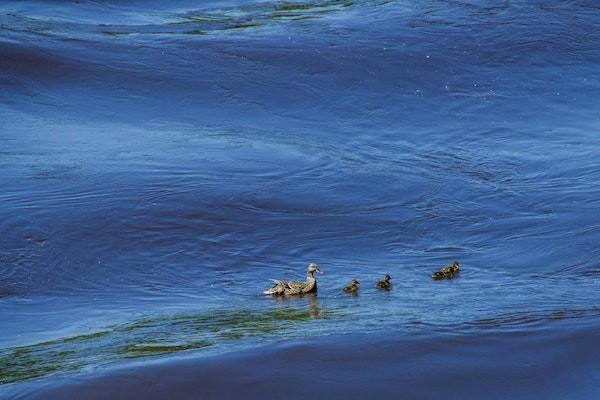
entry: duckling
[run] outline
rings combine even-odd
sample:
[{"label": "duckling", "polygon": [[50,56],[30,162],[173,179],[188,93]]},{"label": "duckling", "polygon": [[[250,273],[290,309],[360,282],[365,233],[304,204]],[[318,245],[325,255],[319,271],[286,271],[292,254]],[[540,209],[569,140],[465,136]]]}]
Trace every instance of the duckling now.
[{"label": "duckling", "polygon": [[317,291],[317,283],[314,274],[316,272],[322,274],[317,264],[314,263],[310,263],[307,269],[306,282],[296,281],[290,281],[272,280],[274,283],[273,287],[263,292],[263,294],[268,295],[282,296],[301,295],[308,293],[313,293]]},{"label": "duckling", "polygon": [[390,275],[386,274],[385,273],[384,279],[380,281],[377,282],[376,287],[381,289],[390,290],[391,288],[391,279]]},{"label": "duckling", "polygon": [[447,279],[451,279],[455,277],[459,272],[460,266],[458,262],[459,261],[455,261],[450,265],[446,266],[437,271],[432,274],[432,279],[437,280]]},{"label": "duckling", "polygon": [[358,291],[359,287],[359,283],[356,279],[352,279],[351,283],[345,287],[343,289],[344,292],[349,293],[355,294]]}]

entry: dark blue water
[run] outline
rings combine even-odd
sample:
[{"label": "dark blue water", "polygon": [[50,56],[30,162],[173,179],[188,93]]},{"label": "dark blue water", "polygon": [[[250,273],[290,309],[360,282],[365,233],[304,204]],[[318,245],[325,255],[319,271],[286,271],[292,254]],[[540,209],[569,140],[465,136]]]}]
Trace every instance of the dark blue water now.
[{"label": "dark blue water", "polygon": [[[298,338],[332,336],[349,333],[408,336],[422,334],[467,335],[474,340],[491,332],[543,332],[549,343],[567,332],[592,342],[600,336],[600,10],[594,1],[317,1],[313,2],[217,1],[3,1],[0,7],[0,372],[0,390],[18,390],[37,380],[86,373],[187,355],[199,357]],[[259,296],[273,278],[300,278],[311,260],[320,264],[319,296],[280,302]],[[461,262],[460,278],[434,283],[429,274],[455,259]],[[344,296],[339,289],[355,276],[363,283],[359,297]],[[394,290],[377,293],[372,284],[386,272],[393,276]],[[577,356],[565,348],[564,363],[577,363]]]}]

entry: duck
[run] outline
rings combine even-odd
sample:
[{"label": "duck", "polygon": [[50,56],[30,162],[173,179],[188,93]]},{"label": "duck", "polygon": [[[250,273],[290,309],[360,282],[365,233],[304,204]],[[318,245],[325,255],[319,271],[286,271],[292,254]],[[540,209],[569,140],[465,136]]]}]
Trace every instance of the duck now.
[{"label": "duck", "polygon": [[432,279],[437,280],[447,279],[451,279],[455,277],[459,272],[460,268],[458,261],[454,261],[451,265],[446,266],[437,271],[432,274]]},{"label": "duck", "polygon": [[305,282],[297,281],[291,281],[273,280],[273,287],[263,292],[264,295],[281,296],[286,296],[301,295],[309,293],[315,293],[317,290],[317,282],[314,276],[315,272],[322,274],[317,264],[315,263],[310,263],[307,269],[306,280]]},{"label": "duck", "polygon": [[378,288],[387,290],[391,289],[391,277],[389,274],[385,274],[383,280],[377,282],[376,287]]},{"label": "duck", "polygon": [[352,279],[351,283],[343,288],[342,290],[347,293],[351,293],[354,294],[358,291],[359,287],[359,281],[355,279]]}]

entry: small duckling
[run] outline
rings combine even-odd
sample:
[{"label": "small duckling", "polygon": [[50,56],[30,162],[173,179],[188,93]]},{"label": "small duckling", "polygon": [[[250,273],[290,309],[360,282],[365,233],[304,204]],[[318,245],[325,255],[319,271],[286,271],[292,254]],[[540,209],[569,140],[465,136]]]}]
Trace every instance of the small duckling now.
[{"label": "small duckling", "polygon": [[391,288],[391,279],[390,275],[386,274],[385,273],[384,279],[380,281],[377,282],[376,287],[381,289],[390,290]]},{"label": "small duckling", "polygon": [[344,292],[349,293],[355,294],[358,291],[359,287],[359,283],[356,279],[352,279],[351,283],[345,287],[343,289]]},{"label": "small duckling", "polygon": [[459,261],[454,261],[452,264],[442,268],[438,271],[434,272],[432,275],[432,279],[437,280],[447,279],[451,279],[455,277],[459,272],[460,266],[458,262]]}]

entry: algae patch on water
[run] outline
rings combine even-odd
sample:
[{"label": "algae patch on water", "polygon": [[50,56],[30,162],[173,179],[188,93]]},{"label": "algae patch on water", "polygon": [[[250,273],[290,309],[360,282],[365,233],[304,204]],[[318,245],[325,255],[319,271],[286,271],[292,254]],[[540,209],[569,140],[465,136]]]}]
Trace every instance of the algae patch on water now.
[{"label": "algae patch on water", "polygon": [[236,34],[258,28],[268,28],[277,24],[319,18],[329,14],[341,12],[355,5],[352,1],[342,0],[330,0],[320,1],[283,1],[265,2],[217,7],[205,7],[165,16],[147,23],[111,24],[85,24],[49,19],[34,18],[29,16],[8,13],[1,22],[0,29],[18,32],[27,32],[39,34],[67,37],[75,35],[96,35],[106,38],[127,40],[152,35],[184,35],[188,37],[224,33],[232,33]]},{"label": "algae patch on water", "polygon": [[229,7],[189,11],[179,16],[179,20],[170,23],[174,26],[185,26],[183,33],[198,31],[206,33],[231,31],[268,26],[278,20],[287,21],[295,21],[311,19],[331,13],[338,12],[353,5],[351,1],[339,0],[330,0],[326,1],[298,2],[281,2],[263,3],[233,7]]},{"label": "algae patch on water", "polygon": [[341,8],[349,7],[353,5],[353,3],[348,1],[334,1],[314,2],[287,2],[276,4],[273,8],[277,11],[302,11],[335,7],[343,7]]},{"label": "algae patch on water", "polygon": [[181,344],[130,344],[125,346],[120,350],[125,358],[135,358],[162,355],[189,350],[198,349],[211,346],[213,343],[206,341],[202,341],[198,342]]},{"label": "algae patch on water", "polygon": [[261,339],[281,335],[297,334],[300,325],[316,318],[327,319],[334,315],[331,311],[283,307],[269,310],[239,309],[235,310],[221,309],[192,313],[156,316],[138,319],[127,323],[114,325],[100,331],[50,340],[29,345],[0,350],[0,384],[7,384],[54,374],[78,370],[82,368],[106,365],[124,360],[164,356],[183,352],[196,351],[217,346],[227,348],[235,341],[242,343],[245,338]]},{"label": "algae patch on water", "polygon": [[41,352],[31,348],[25,347],[21,347],[0,353],[0,385],[44,376],[59,371],[73,371],[81,367],[70,359],[75,352],[68,350],[45,349]]}]

